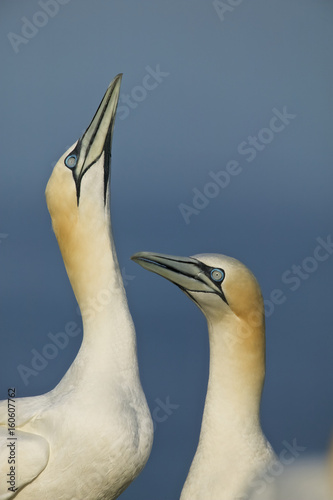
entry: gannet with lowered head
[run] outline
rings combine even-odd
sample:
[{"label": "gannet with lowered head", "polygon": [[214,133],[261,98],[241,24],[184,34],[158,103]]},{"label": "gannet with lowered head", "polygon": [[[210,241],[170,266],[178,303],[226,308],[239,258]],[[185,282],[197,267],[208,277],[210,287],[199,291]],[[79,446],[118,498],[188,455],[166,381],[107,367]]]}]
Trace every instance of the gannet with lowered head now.
[{"label": "gannet with lowered head", "polygon": [[[78,355],[61,381],[52,391],[40,396],[16,399],[16,428],[15,432],[16,462],[13,473],[8,462],[10,450],[8,443],[14,442],[7,429],[7,400],[0,403],[0,500],[14,499],[23,500],[110,500],[117,498],[144,467],[151,450],[153,430],[151,418],[140,382],[136,350],[135,331],[128,307],[111,232],[109,204],[109,187],[111,143],[121,80],[120,74],[110,84],[92,121],[85,133],[60,159],[54,168],[46,190],[47,204],[68,275],[82,313],[84,334]],[[14,483],[7,482],[11,472]]]},{"label": "gannet with lowered head", "polygon": [[[156,253],[139,252],[131,258],[146,269],[161,275],[177,285],[192,299],[205,315],[208,325],[210,348],[210,359],[209,378],[199,442],[190,470],[181,494],[181,500],[241,500],[251,498],[248,493],[256,489],[256,481],[262,472],[273,463],[275,455],[261,430],[259,413],[261,396],[265,373],[265,341],[263,301],[260,288],[254,276],[243,264],[232,258],[216,254],[202,254],[187,258],[170,256]],[[272,493],[268,487],[263,498],[268,499]]]}]

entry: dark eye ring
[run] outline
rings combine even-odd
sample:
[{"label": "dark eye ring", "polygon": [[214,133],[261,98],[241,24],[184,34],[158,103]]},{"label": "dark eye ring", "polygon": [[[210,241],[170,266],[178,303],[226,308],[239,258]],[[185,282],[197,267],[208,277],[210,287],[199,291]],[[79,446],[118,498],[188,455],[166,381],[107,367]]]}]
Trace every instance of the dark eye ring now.
[{"label": "dark eye ring", "polygon": [[65,164],[68,168],[72,169],[76,166],[77,162],[77,156],[74,154],[70,154],[65,160]]},{"label": "dark eye ring", "polygon": [[212,269],[210,274],[212,279],[217,282],[221,282],[224,279],[225,275],[224,271],[220,269],[215,268],[213,269]]}]

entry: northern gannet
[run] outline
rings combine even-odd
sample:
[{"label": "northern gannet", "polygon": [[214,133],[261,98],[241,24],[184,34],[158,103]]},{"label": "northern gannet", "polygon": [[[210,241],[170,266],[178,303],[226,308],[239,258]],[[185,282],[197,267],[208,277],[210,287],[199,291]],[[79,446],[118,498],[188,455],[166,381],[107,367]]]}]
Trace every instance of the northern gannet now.
[{"label": "northern gannet", "polygon": [[[84,334],[82,344],[75,360],[59,384],[51,391],[43,395],[16,400],[15,436],[9,436],[7,400],[0,403],[0,500],[14,499],[21,500],[110,500],[118,497],[143,468],[150,454],[153,432],[152,420],[140,382],[136,350],[136,336],[123,285],[111,232],[109,202],[110,157],[112,136],[121,80],[120,74],[110,84],[93,119],[85,133],[60,159],[54,168],[46,189],[47,204],[67,272],[82,314]],[[13,471],[9,463],[10,443],[16,453]]]},{"label": "northern gannet", "polygon": [[[261,429],[259,413],[261,397],[265,374],[265,334],[263,301],[260,288],[253,274],[240,262],[232,258],[216,254],[202,254],[187,258],[171,256],[155,253],[139,252],[131,258],[146,269],[161,275],[177,285],[196,303],[207,319],[210,345],[210,359],[209,378],[199,442],[190,470],[181,494],[181,500],[245,500],[257,498],[256,483],[261,473],[275,461],[275,455]],[[258,498],[271,499],[274,492],[268,487],[263,496]]]}]

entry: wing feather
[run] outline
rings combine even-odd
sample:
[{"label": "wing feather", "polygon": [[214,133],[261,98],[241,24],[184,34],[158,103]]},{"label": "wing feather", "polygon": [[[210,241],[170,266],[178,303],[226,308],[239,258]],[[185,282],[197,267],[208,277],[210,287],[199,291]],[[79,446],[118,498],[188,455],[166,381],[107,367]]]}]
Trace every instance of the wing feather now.
[{"label": "wing feather", "polygon": [[[0,500],[8,500],[14,497],[17,492],[36,479],[41,472],[45,469],[49,459],[49,445],[46,439],[39,435],[18,430],[15,430],[15,437],[9,436],[7,427],[0,426]],[[7,481],[12,480],[12,483]]]}]

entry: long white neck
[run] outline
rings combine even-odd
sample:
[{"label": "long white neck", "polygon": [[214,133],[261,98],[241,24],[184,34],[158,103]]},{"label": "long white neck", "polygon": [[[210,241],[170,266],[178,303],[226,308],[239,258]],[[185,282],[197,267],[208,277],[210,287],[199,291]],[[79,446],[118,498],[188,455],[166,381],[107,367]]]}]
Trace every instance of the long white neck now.
[{"label": "long white neck", "polygon": [[262,323],[250,326],[232,314],[220,321],[208,321],[210,348],[210,365],[208,387],[198,448],[181,496],[181,500],[235,500],[241,497],[247,483],[257,471],[259,464],[266,463],[270,453],[260,427],[259,410],[265,372],[264,327]]},{"label": "long white neck", "polygon": [[214,421],[217,425],[215,431],[218,433],[231,431],[236,432],[241,428],[236,429],[237,425],[242,426],[243,430],[251,429],[259,425],[259,418],[260,402],[265,373],[265,341],[263,325],[257,325],[250,327],[237,317],[230,314],[229,318],[225,318],[220,322],[208,322],[210,349],[210,363],[209,378],[203,422],[203,429],[207,425],[205,420]]},{"label": "long white neck", "polygon": [[78,218],[75,226],[68,231],[65,224],[53,224],[69,278],[81,311],[83,322],[83,341],[78,355],[66,376],[79,380],[83,387],[91,386],[92,391],[96,380],[103,380],[103,384],[122,375],[126,370],[128,378],[133,373],[133,378],[137,377],[138,371],[136,352],[136,340],[134,326],[128,309],[126,296],[112,238],[110,226],[110,219],[107,207],[104,214],[97,212],[94,218],[94,207],[90,207],[89,218],[85,212],[78,212]]}]

